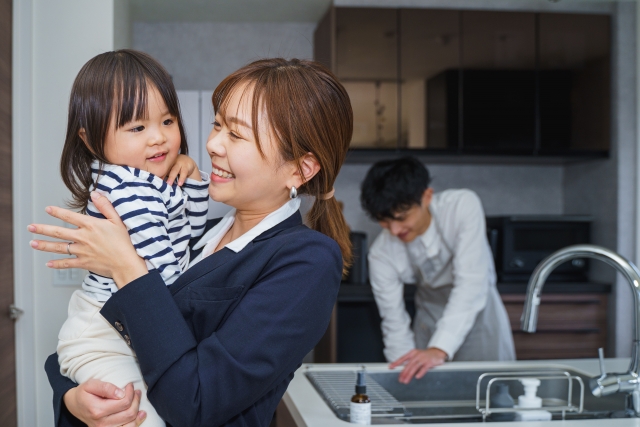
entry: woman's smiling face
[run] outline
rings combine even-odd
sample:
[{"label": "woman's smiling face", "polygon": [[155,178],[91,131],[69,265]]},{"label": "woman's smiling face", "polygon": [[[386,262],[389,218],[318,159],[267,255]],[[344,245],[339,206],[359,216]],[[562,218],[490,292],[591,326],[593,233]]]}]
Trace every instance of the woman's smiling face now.
[{"label": "woman's smiling face", "polygon": [[292,170],[296,165],[284,161],[278,150],[278,145],[264,111],[258,113],[258,134],[263,155],[259,152],[252,124],[252,109],[253,87],[242,83],[229,95],[223,117],[219,110],[214,120],[213,128],[208,138],[207,149],[211,159],[213,169],[209,193],[213,200],[227,204],[237,209],[255,212],[272,212],[287,201]]}]

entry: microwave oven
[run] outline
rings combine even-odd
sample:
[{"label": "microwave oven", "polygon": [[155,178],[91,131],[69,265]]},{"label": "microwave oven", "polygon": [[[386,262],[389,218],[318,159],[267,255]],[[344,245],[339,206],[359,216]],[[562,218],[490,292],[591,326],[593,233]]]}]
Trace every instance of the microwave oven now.
[{"label": "microwave oven", "polygon": [[[487,234],[495,263],[499,282],[507,283],[512,282],[527,282],[537,265],[545,258],[561,248],[577,244],[590,244],[590,229],[593,218],[589,216],[575,215],[515,215],[513,216],[487,217]],[[588,259],[577,258],[566,262],[558,266],[550,275],[548,280],[555,281],[579,282],[587,280],[588,264]]]}]

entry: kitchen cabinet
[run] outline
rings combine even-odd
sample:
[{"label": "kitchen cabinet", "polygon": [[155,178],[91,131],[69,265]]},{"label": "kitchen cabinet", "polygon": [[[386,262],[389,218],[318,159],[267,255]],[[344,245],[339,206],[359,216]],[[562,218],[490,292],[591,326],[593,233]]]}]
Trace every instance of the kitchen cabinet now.
[{"label": "kitchen cabinet", "polygon": [[540,158],[558,156],[591,158],[606,157],[610,146],[610,16],[595,15],[404,8],[360,8],[332,7],[317,27],[314,39],[316,58],[334,71],[349,92],[354,112],[354,133],[348,160],[375,160],[375,154],[403,153],[421,155],[514,155]]},{"label": "kitchen cabinet", "polygon": [[[609,17],[600,15],[558,14],[541,13],[539,17],[539,67],[541,71],[540,118],[542,131],[540,137],[540,149],[542,153],[591,152],[606,151],[610,145],[610,56],[611,33]],[[565,106],[556,104],[553,93],[558,90],[568,91]],[[545,80],[544,75],[549,76],[548,69],[563,73],[563,78],[566,82]],[[562,124],[567,122],[571,125],[564,129]]]},{"label": "kitchen cabinet", "polygon": [[524,305],[525,295],[519,294],[503,294],[502,299],[505,305],[511,323],[516,349],[517,360],[545,359],[584,358],[597,357],[599,347],[606,347],[607,332],[607,310],[608,298],[606,294],[552,294],[542,295],[538,318],[537,331],[533,334],[522,332],[520,326],[520,319]]},{"label": "kitchen cabinet", "polygon": [[348,8],[341,8],[336,11],[336,45],[341,47],[335,53],[335,72],[340,79],[351,98],[354,112],[354,133],[351,143],[353,147],[370,146],[381,149],[396,148],[398,137],[398,65],[396,59],[398,55],[398,11],[394,9]]},{"label": "kitchen cabinet", "polygon": [[522,69],[533,70],[536,65],[536,14],[523,12],[467,11],[461,11],[462,39],[462,68],[467,69],[500,69],[505,70]]},{"label": "kitchen cabinet", "polygon": [[401,124],[399,146],[403,148],[418,149],[445,150],[450,148],[446,145],[444,123],[447,112],[431,110],[432,117],[437,115],[441,119],[432,121],[431,127],[427,130],[426,114],[427,98],[434,95],[427,91],[427,81],[447,70],[458,70],[460,66],[460,15],[458,11],[452,10],[417,9],[399,9],[400,33],[400,74]]},{"label": "kitchen cabinet", "polygon": [[[539,311],[537,332],[533,334],[521,332],[520,319],[524,306],[526,283],[511,283],[497,284],[510,321],[518,360],[586,358],[596,357],[598,348],[606,347],[608,295],[611,290],[611,285],[594,283],[561,283],[549,282],[545,286]],[[384,362],[382,335],[380,328],[380,319],[370,286],[342,284],[328,331],[316,348],[314,359],[315,363],[361,363]],[[406,308],[413,319],[414,305],[415,285],[405,285],[404,296]]]}]

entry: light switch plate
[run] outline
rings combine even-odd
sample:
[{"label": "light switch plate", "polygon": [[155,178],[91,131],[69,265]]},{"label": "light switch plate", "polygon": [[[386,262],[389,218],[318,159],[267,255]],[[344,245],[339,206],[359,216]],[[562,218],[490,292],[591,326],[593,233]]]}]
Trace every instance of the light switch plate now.
[{"label": "light switch plate", "polygon": [[87,272],[82,269],[65,269],[61,270],[53,270],[53,286],[80,286]]},{"label": "light switch plate", "polygon": [[[55,269],[53,271],[53,278],[52,282],[53,286],[81,286],[83,280],[87,272],[86,270],[73,268],[75,269],[63,269],[59,270]],[[54,259],[62,259],[69,257],[65,255],[54,255]],[[67,228],[74,228],[76,227],[63,221],[63,226]]]}]

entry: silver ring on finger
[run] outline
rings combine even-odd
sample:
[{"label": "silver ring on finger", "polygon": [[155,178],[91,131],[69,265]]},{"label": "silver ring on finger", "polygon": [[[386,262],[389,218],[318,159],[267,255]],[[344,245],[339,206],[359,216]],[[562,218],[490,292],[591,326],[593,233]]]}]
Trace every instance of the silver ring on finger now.
[{"label": "silver ring on finger", "polygon": [[73,256],[73,255],[70,250],[70,246],[75,242],[68,242],[66,249],[67,253],[71,256]]}]

